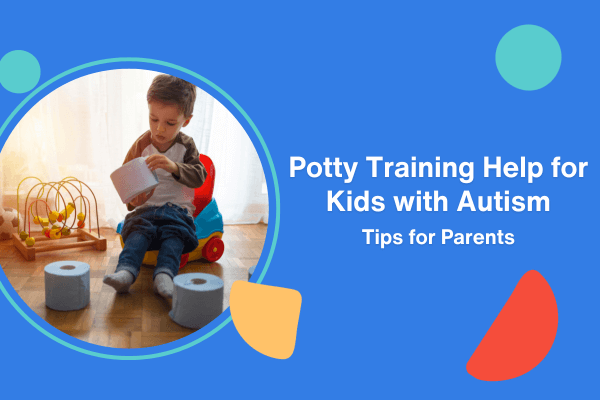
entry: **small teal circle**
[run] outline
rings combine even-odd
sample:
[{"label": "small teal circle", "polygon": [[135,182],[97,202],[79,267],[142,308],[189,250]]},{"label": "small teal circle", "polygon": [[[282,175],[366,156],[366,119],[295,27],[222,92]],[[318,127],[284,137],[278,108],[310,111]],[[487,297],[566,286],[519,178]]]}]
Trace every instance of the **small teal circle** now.
[{"label": "small teal circle", "polygon": [[31,91],[39,82],[41,74],[41,69],[38,60],[31,53],[21,50],[15,50],[4,55],[0,62],[0,84],[8,91],[19,94]]},{"label": "small teal circle", "polygon": [[512,29],[502,37],[497,47],[495,60],[500,75],[511,85],[521,90],[530,91],[541,89],[550,83],[556,76],[560,68],[562,57],[561,49],[558,42],[552,34],[545,29],[535,25],[522,25]]}]

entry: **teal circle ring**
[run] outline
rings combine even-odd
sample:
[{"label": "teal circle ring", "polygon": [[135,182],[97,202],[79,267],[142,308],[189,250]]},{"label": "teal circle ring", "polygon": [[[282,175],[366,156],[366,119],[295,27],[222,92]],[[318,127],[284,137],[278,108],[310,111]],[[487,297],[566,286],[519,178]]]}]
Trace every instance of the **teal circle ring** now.
[{"label": "teal circle ring", "polygon": [[[72,68],[52,78],[41,85],[28,95],[13,111],[0,128],[0,137],[8,125],[18,112],[38,93],[51,84],[62,78],[78,71],[100,65],[122,62],[135,62],[159,65],[177,70],[199,79],[222,95],[238,110],[249,124],[259,140],[265,152],[273,178],[276,204],[275,211],[275,225],[272,244],[266,261],[262,271],[256,283],[262,282],[272,259],[277,241],[280,221],[280,196],[275,167],[266,144],[262,136],[256,126],[248,115],[235,100],[219,87],[209,80],[190,70],[171,63],[152,59],[132,57],[120,57],[95,61]],[[176,348],[158,353],[132,356],[107,354],[89,350],[74,345],[55,336],[33,321],[17,304],[0,281],[0,289],[10,303],[19,313],[26,320],[39,331],[53,340],[71,349],[81,353],[105,359],[124,360],[141,360],[157,358],[180,352],[189,348],[207,339],[219,331],[232,320],[231,315],[212,330],[196,340]]]}]

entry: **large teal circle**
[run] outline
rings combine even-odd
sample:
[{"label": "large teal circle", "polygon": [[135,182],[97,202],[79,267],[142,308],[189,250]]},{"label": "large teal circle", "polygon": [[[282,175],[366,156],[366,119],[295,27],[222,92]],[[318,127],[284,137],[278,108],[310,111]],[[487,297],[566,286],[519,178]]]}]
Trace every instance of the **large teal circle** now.
[{"label": "large teal circle", "polygon": [[4,55],[0,61],[0,84],[8,91],[19,94],[31,91],[38,84],[41,74],[40,64],[34,55],[22,50],[15,50]]},{"label": "large teal circle", "polygon": [[543,88],[553,80],[559,71],[562,59],[561,49],[555,37],[545,29],[535,25],[522,25],[512,29],[501,38],[496,50],[496,65],[501,76],[511,85],[522,90],[531,91]]},{"label": "large teal circle", "polygon": [[[265,142],[256,126],[247,114],[235,100],[219,87],[207,79],[192,71],[174,64],[157,60],[132,57],[122,57],[101,60],[81,65],[68,70],[54,77],[41,85],[24,99],[12,112],[0,128],[0,137],[15,115],[39,92],[56,81],[75,72],[99,65],[122,62],[135,62],[159,65],[180,71],[196,78],[208,85],[222,95],[239,111],[255,133],[264,150],[272,174],[276,204],[275,211],[275,225],[271,247],[266,262],[256,283],[262,283],[272,259],[277,241],[280,221],[280,196],[275,167]],[[211,331],[194,341],[173,349],[153,354],[130,356],[107,354],[85,349],[65,341],[55,336],[40,326],[27,315],[12,298],[0,280],[0,289],[14,308],[33,326],[42,333],[53,340],[69,348],[84,354],[106,359],[125,360],[140,360],[158,358],[179,352],[191,347],[205,340],[226,326],[231,320],[231,315]]]}]

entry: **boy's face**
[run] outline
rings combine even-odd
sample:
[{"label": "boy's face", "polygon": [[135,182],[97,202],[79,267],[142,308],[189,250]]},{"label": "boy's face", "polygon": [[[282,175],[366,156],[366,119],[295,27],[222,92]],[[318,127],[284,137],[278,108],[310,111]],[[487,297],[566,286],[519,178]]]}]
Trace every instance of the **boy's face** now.
[{"label": "boy's face", "polygon": [[158,150],[165,151],[171,145],[181,128],[188,125],[192,117],[185,118],[183,114],[179,110],[177,106],[165,104],[155,101],[148,103],[149,107],[149,118],[152,142]]}]

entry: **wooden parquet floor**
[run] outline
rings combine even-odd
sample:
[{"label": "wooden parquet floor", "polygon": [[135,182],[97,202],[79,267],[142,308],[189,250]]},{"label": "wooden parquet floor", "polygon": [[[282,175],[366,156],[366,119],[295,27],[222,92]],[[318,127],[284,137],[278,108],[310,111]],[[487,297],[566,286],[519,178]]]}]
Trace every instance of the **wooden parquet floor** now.
[{"label": "wooden parquet floor", "polygon": [[[101,229],[101,234],[108,240],[108,249],[104,252],[91,248],[65,250],[38,254],[35,261],[26,262],[9,241],[0,241],[0,265],[15,290],[32,310],[51,325],[63,332],[81,340],[98,345],[119,348],[141,348],[165,344],[189,335],[195,330],[182,327],[173,322],[168,315],[172,302],[163,299],[153,293],[152,284],[153,267],[142,266],[141,273],[128,294],[119,295],[110,287],[102,283],[104,275],[114,272],[121,249],[118,235],[111,229]],[[258,262],[262,251],[267,231],[267,224],[251,225],[227,225],[224,232],[225,252],[219,262],[211,263],[196,261],[189,263],[180,273],[202,272],[219,276],[225,283],[223,310],[229,307],[229,295],[233,282],[237,280],[247,281],[247,270]],[[51,310],[45,306],[44,267],[51,262],[73,260],[88,263],[91,268],[91,303],[83,310],[63,312]]]}]

